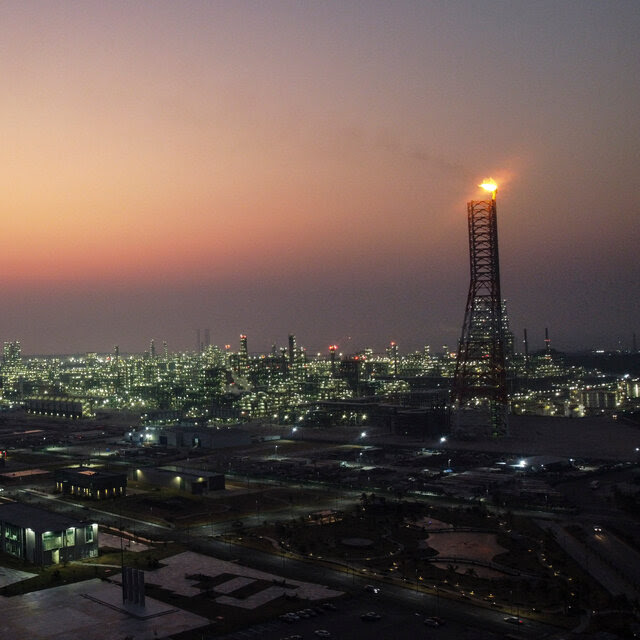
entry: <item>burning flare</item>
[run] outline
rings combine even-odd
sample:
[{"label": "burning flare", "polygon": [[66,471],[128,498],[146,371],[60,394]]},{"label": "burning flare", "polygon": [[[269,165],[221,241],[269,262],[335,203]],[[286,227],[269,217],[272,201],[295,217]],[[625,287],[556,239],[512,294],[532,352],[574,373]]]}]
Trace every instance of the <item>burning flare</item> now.
[{"label": "burning flare", "polygon": [[487,191],[491,192],[495,192],[497,189],[497,185],[493,179],[491,178],[490,178],[486,180],[481,184],[479,186]]}]

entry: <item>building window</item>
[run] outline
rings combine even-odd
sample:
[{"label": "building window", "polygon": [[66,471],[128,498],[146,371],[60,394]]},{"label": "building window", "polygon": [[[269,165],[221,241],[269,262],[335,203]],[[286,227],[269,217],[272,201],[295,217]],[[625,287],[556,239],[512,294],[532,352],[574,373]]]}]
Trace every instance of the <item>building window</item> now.
[{"label": "building window", "polygon": [[7,523],[5,526],[5,538],[12,540],[19,540],[20,528],[18,527]]},{"label": "building window", "polygon": [[85,542],[88,543],[92,543],[94,540],[94,536],[93,527],[94,526],[90,525],[86,527],[85,528]]},{"label": "building window", "polygon": [[17,557],[22,557],[22,546],[19,541],[15,540],[7,540],[5,544],[5,549],[6,553],[10,554]]},{"label": "building window", "polygon": [[75,527],[74,529],[73,527],[66,530],[66,535],[65,546],[74,546],[75,544]]},{"label": "building window", "polygon": [[59,549],[63,546],[62,541],[62,532],[45,532],[42,536],[43,546],[43,550],[47,551],[55,549]]}]

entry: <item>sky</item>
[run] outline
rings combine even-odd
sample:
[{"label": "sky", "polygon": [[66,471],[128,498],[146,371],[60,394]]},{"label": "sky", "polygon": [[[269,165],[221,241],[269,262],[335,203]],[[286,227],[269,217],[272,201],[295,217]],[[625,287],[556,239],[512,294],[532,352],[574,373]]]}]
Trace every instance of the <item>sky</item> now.
[{"label": "sky", "polygon": [[237,346],[240,332],[248,335],[249,352],[286,344],[289,332],[312,353],[337,343],[345,353],[368,346],[379,352],[393,339],[402,350],[455,348],[461,332],[469,280],[466,202],[484,197],[476,185],[490,175],[499,185],[497,199],[502,292],[518,344],[526,327],[531,349],[542,348],[545,326],[556,349],[631,348],[633,332],[639,331],[640,235],[640,2],[609,0],[495,0],[157,1],[26,0],[0,2],[0,194],[0,341],[21,340],[23,353],[40,354],[147,350],[151,338],[174,351],[197,348],[196,330],[209,329],[212,344]]}]

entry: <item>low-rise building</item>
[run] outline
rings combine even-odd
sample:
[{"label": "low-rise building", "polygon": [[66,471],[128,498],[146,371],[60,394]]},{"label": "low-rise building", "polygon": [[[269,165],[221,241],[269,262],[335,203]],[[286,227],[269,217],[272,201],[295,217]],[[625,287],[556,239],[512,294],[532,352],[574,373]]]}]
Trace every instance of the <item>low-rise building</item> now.
[{"label": "low-rise building", "polygon": [[55,473],[56,490],[66,495],[72,495],[96,500],[126,496],[127,474],[83,467],[58,469]]},{"label": "low-rise building", "polygon": [[35,507],[15,502],[0,504],[0,550],[4,552],[37,565],[48,565],[91,557],[98,557],[98,524],[82,521]]},{"label": "low-rise building", "polygon": [[164,467],[156,468],[147,467],[130,470],[131,480],[149,486],[158,486],[186,492],[195,495],[204,495],[211,491],[225,490],[225,475],[219,473],[203,471],[197,471],[186,468],[169,465]]},{"label": "low-rise building", "polygon": [[124,434],[125,442],[141,445],[150,445],[182,449],[217,449],[250,445],[251,441],[250,434],[246,431],[237,427],[202,426],[198,427],[186,425],[177,425],[172,427],[150,426],[137,429],[133,428]]}]

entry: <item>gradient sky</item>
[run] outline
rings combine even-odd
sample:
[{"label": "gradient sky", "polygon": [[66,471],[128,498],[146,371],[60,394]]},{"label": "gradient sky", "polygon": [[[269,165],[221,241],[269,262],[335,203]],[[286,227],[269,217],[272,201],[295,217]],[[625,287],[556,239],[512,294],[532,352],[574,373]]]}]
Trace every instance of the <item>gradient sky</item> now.
[{"label": "gradient sky", "polygon": [[267,2],[174,0],[149,2],[24,0],[0,3],[0,129],[2,244],[0,255],[0,340],[21,340],[25,354],[147,349],[151,337],[175,350],[196,348],[196,328],[210,328],[212,343],[238,345],[238,333],[248,333],[250,351],[265,351],[292,332],[313,352],[337,342],[345,352],[369,345],[378,351],[395,339],[403,350],[457,344],[469,282],[466,201],[483,197],[476,185],[488,175],[497,180],[502,290],[517,339],[527,327],[532,348],[542,347],[546,326],[557,349],[631,346],[632,333],[638,330],[640,267],[640,1],[363,0]]}]

